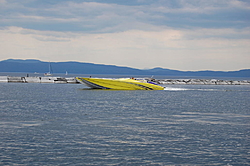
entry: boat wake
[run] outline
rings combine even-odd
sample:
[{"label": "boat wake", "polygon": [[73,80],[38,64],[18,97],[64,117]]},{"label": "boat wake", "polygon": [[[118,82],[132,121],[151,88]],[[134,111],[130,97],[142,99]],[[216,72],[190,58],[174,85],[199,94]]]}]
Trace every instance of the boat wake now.
[{"label": "boat wake", "polygon": [[245,90],[236,89],[224,88],[226,89],[221,89],[213,88],[215,89],[206,88],[208,89],[204,88],[196,88],[198,89],[194,88],[179,88],[175,87],[177,88],[173,87],[164,87],[164,90],[169,91],[223,91],[225,92],[236,91],[238,92],[245,91],[249,92],[250,90],[247,90],[243,89]]},{"label": "boat wake", "polygon": [[164,90],[169,91],[230,91],[232,90],[220,89],[221,90],[217,89],[193,89],[189,88],[191,89],[187,88],[180,88],[168,87],[164,87]]},{"label": "boat wake", "polygon": [[164,90],[171,91],[182,91],[191,90],[195,90],[193,89],[180,88],[166,87],[165,86]]}]

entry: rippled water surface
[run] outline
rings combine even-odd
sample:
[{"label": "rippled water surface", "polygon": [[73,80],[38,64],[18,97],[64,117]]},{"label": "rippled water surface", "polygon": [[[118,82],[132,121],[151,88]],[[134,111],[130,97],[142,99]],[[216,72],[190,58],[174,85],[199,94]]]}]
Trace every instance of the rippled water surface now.
[{"label": "rippled water surface", "polygon": [[249,165],[249,150],[250,90],[250,86],[201,86],[197,85],[179,86],[167,86],[164,91],[125,91],[103,90],[90,90],[82,85],[56,84],[30,84],[0,83],[0,90],[0,165],[123,165]]}]

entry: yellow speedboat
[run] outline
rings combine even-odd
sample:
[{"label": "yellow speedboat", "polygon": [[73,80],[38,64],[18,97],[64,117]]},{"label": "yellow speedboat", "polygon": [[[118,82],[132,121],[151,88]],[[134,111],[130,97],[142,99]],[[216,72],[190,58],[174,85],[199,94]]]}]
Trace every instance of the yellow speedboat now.
[{"label": "yellow speedboat", "polygon": [[76,78],[79,82],[88,86],[95,89],[105,89],[124,90],[162,90],[165,88],[156,84],[152,82],[148,82],[145,80],[138,80],[127,78],[112,79],[100,78],[90,78],[80,77],[76,77]]}]

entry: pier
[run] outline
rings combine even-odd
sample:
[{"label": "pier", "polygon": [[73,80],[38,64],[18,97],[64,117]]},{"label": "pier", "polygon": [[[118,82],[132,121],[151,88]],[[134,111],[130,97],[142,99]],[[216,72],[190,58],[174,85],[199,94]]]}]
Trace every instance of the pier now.
[{"label": "pier", "polygon": [[162,79],[161,80],[157,80],[155,81],[159,84],[168,85],[250,85],[250,80],[227,80],[209,79]]},{"label": "pier", "polygon": [[[250,85],[250,80],[228,80],[208,79],[148,79],[146,80],[150,81],[163,85]],[[47,77],[49,76],[43,77],[38,77],[40,76],[34,77],[24,77],[6,76],[0,76],[0,82],[13,83],[51,83],[70,84],[79,84],[80,82],[74,77],[70,77],[66,78],[62,77]]]},{"label": "pier", "polygon": [[77,84],[79,83],[76,79],[75,77],[63,78],[65,77],[21,77],[5,76],[0,76],[0,82],[15,83],[61,83],[68,84],[66,83],[73,84]]}]

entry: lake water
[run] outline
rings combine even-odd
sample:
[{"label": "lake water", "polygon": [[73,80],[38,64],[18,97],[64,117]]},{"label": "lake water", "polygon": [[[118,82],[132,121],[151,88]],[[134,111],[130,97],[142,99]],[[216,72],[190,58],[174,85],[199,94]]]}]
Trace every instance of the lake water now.
[{"label": "lake water", "polygon": [[250,86],[196,85],[180,85],[168,86],[162,91],[126,91],[104,90],[88,90],[84,85],[76,84],[42,84],[0,83],[0,165],[28,165],[32,166],[49,165],[134,165],[237,165],[250,165],[250,144],[249,140],[250,122]]}]

